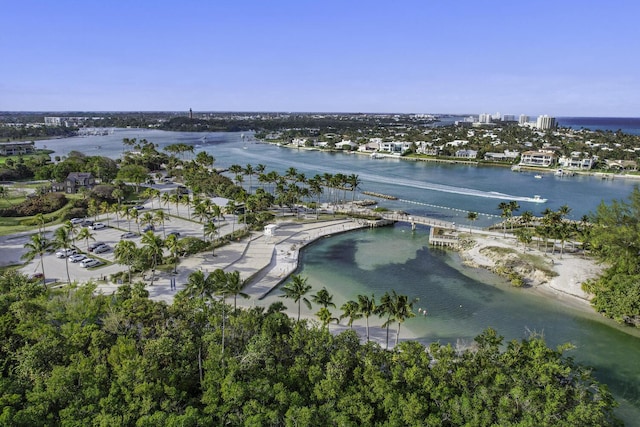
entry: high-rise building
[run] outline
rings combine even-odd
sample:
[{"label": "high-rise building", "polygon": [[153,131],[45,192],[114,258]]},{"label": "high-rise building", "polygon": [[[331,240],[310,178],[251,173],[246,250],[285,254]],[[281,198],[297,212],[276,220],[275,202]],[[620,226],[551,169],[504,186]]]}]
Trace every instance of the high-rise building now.
[{"label": "high-rise building", "polygon": [[556,128],[556,119],[547,115],[540,115],[542,116],[538,116],[536,123],[536,128],[540,130],[547,130]]},{"label": "high-rise building", "polygon": [[478,120],[479,123],[490,123],[492,122],[492,118],[491,114],[487,113],[484,113],[479,115]]},{"label": "high-rise building", "polygon": [[518,121],[520,125],[526,125],[529,121],[530,119],[528,115],[522,114],[519,117],[519,121]]}]

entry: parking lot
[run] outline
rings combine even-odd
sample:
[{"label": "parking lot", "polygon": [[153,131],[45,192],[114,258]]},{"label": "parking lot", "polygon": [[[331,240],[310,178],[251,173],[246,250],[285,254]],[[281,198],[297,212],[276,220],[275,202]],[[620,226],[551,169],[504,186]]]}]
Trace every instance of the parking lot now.
[{"label": "parking lot", "polygon": [[[85,282],[91,280],[98,280],[120,271],[125,271],[127,267],[114,263],[114,247],[120,241],[123,234],[131,231],[139,235],[127,239],[136,243],[138,247],[142,246],[140,234],[143,226],[139,227],[134,220],[129,221],[123,217],[116,221],[115,215],[111,214],[109,218],[100,216],[97,220],[109,225],[105,228],[90,231],[94,239],[89,239],[88,244],[96,242],[103,242],[109,245],[111,249],[106,252],[96,255],[87,251],[87,242],[83,240],[76,240],[75,247],[82,253],[92,258],[105,262],[102,266],[91,268],[82,268],[79,262],[68,262],[69,274],[71,281]],[[171,232],[178,232],[180,239],[189,236],[203,238],[203,227],[201,223],[184,218],[166,215],[164,230],[162,224],[156,224],[155,233],[163,238]],[[25,253],[24,244],[29,241],[29,236],[5,236],[1,245],[3,261],[14,264],[20,262],[20,256]],[[43,257],[46,278],[48,283],[57,282],[66,282],[67,278],[65,259],[56,257],[55,251]],[[37,257],[20,269],[26,275],[40,272],[40,259]],[[231,233],[232,227],[239,228],[238,224],[232,225],[234,218],[226,214],[227,220],[220,223],[220,235]],[[187,215],[187,208],[182,205],[180,215]],[[53,230],[47,230],[48,239],[53,239]],[[144,212],[153,212],[149,205],[145,205]],[[170,211],[175,214],[175,207]],[[156,202],[155,209],[159,209]]]}]

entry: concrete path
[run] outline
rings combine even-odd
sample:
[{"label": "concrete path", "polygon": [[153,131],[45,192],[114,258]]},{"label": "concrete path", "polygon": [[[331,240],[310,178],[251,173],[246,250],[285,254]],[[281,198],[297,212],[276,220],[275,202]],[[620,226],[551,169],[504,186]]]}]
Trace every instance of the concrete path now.
[{"label": "concrete path", "polygon": [[[254,301],[262,299],[273,289],[295,271],[298,265],[299,250],[306,245],[322,237],[368,227],[364,221],[356,221],[348,219],[315,222],[305,222],[283,221],[276,223],[278,227],[272,236],[266,235],[262,232],[252,232],[251,237],[230,243],[214,251],[215,256],[210,253],[201,253],[182,260],[178,266],[176,275],[168,273],[157,273],[153,286],[147,286],[150,298],[171,303],[176,292],[184,288],[190,273],[201,269],[206,275],[219,268],[228,272],[238,270],[243,280],[248,280],[248,284],[243,291]],[[100,284],[99,290],[105,294],[116,292],[118,284]],[[171,289],[171,278],[175,278],[176,290]]]}]

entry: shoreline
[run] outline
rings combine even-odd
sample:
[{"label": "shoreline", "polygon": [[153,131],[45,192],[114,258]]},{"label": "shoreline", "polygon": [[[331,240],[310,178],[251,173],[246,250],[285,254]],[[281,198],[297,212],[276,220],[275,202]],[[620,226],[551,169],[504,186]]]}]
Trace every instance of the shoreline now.
[{"label": "shoreline", "polygon": [[[511,261],[520,254],[537,257],[545,269],[554,273],[553,275],[545,274],[545,270],[535,269],[529,276],[525,275],[525,289],[547,297],[565,301],[576,307],[592,313],[596,313],[590,303],[592,296],[583,291],[580,285],[585,281],[599,277],[602,273],[605,267],[594,259],[568,252],[561,255],[557,252],[553,254],[540,251],[533,245],[528,247],[524,253],[521,246],[513,236],[502,237],[502,233],[492,232],[476,232],[468,237],[468,241],[473,241],[473,245],[459,250],[460,261],[469,267],[486,269],[496,274],[495,269]],[[498,255],[490,253],[491,248],[503,248],[514,252],[510,254]]]},{"label": "shoreline", "polygon": [[[472,160],[432,157],[410,157],[387,153],[377,153],[380,159],[398,159],[406,161],[419,161],[439,163],[460,164],[460,165],[510,168],[517,165],[495,162],[484,162],[481,160]],[[308,147],[292,146],[278,142],[274,142],[262,140],[254,140],[258,143],[274,145],[282,148],[312,151],[321,151],[346,154],[350,155],[371,156],[372,152],[367,152],[333,149],[324,149],[316,147]],[[577,175],[581,175],[597,177],[602,177],[602,179],[625,179],[640,180],[640,175],[612,173],[601,170],[580,170],[568,169],[566,170]],[[523,165],[519,166],[524,170],[532,172],[543,172],[551,174],[555,173],[558,167],[548,168]]]}]

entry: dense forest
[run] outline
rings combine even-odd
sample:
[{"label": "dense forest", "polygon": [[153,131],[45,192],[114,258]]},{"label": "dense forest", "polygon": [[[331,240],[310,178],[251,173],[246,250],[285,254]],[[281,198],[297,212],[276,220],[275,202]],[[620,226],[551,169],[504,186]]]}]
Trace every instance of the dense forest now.
[{"label": "dense forest", "polygon": [[282,302],[266,308],[238,309],[202,292],[180,291],[171,305],[150,300],[142,283],[121,286],[114,296],[94,295],[94,284],[49,289],[11,271],[0,277],[0,372],[0,425],[23,426],[117,426],[203,426],[207,425],[300,426],[356,425],[360,426],[549,425],[603,426],[620,424],[612,413],[615,403],[607,388],[594,380],[590,372],[564,355],[569,346],[551,350],[538,335],[506,343],[490,328],[465,349],[436,343],[428,347],[406,340],[390,351],[373,342],[363,343],[352,329],[338,335],[310,320],[297,321],[285,315]]},{"label": "dense forest", "polygon": [[593,253],[608,267],[600,278],[583,285],[585,290],[595,295],[592,302],[595,309],[620,322],[640,327],[640,191],[637,186],[627,200],[614,201],[610,204],[601,203],[591,219],[592,224],[588,241]]}]

